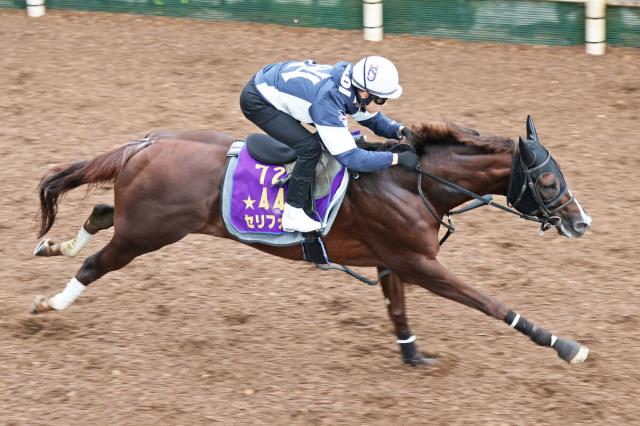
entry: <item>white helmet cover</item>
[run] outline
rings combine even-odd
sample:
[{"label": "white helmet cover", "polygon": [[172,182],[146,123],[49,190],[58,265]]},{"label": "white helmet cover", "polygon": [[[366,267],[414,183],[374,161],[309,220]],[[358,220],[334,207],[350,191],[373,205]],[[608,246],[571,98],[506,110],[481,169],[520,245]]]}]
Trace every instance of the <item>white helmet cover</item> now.
[{"label": "white helmet cover", "polygon": [[353,85],[374,95],[382,98],[395,99],[400,97],[402,93],[402,88],[399,84],[399,77],[398,72],[394,64],[386,58],[378,56],[367,56],[356,63],[353,68],[352,79]]}]

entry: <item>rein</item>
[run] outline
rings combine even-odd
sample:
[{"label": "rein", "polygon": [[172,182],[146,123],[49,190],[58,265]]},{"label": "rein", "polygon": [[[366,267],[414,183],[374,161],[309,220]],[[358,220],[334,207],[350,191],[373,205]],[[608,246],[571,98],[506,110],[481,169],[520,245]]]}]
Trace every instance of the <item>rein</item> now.
[{"label": "rein", "polygon": [[[514,209],[499,203],[494,202],[491,195],[485,196],[481,196],[469,190],[426,171],[421,170],[419,164],[413,171],[417,173],[417,180],[418,192],[424,205],[432,216],[443,226],[447,228],[447,232],[438,243],[441,247],[446,241],[455,231],[454,223],[451,216],[455,214],[460,214],[485,205],[489,205],[518,216],[523,219],[540,223],[544,227],[549,227],[553,225],[550,218],[533,216],[522,213]],[[445,214],[448,222],[444,222],[436,213],[422,190],[422,177],[425,176],[445,186],[476,200],[471,205],[457,210],[449,211]]]}]

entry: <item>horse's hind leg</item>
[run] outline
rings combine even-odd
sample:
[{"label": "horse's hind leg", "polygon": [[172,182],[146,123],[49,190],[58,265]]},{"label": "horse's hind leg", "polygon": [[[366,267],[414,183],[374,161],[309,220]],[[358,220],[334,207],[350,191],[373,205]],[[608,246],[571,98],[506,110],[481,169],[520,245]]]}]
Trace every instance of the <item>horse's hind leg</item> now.
[{"label": "horse's hind leg", "polygon": [[67,308],[80,296],[87,286],[109,272],[120,269],[128,264],[135,258],[143,254],[157,250],[164,246],[178,241],[188,234],[188,232],[177,232],[173,230],[170,234],[149,236],[140,235],[134,239],[116,233],[111,241],[101,250],[85,259],[84,263],[75,276],[68,283],[63,291],[51,297],[35,296],[31,309],[32,314],[43,313],[52,310],[62,310]]},{"label": "horse's hind leg", "polygon": [[[416,338],[410,330],[406,316],[404,283],[399,279],[398,275],[393,272],[380,277],[380,281],[388,311],[389,316],[394,326],[398,343],[400,347],[404,363],[414,366],[423,365],[431,365],[438,362],[435,359],[422,356],[418,351],[415,343]],[[378,268],[379,275],[385,268]]]},{"label": "horse's hind leg", "polygon": [[49,239],[42,240],[36,247],[33,253],[34,256],[42,256],[46,257],[64,255],[68,257],[75,257],[94,235],[101,230],[107,229],[114,225],[114,207],[110,205],[102,204],[95,206],[89,217],[74,238],[60,243],[56,243]]},{"label": "horse's hind leg", "polygon": [[70,306],[82,293],[90,283],[96,280],[108,272],[119,269],[125,266],[141,253],[139,250],[135,250],[135,246],[128,246],[112,240],[101,250],[86,259],[77,274],[67,284],[63,291],[49,298],[41,296],[36,296],[30,312],[34,314],[43,313],[50,310],[63,310]]}]

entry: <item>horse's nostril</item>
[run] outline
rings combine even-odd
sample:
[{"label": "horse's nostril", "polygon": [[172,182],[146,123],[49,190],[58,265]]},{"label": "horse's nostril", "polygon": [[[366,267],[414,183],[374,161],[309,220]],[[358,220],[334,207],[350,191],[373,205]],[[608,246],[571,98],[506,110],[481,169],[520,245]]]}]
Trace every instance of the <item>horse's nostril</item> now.
[{"label": "horse's nostril", "polygon": [[579,222],[574,225],[574,230],[579,233],[584,233],[589,227],[589,225],[585,223],[581,222]]}]

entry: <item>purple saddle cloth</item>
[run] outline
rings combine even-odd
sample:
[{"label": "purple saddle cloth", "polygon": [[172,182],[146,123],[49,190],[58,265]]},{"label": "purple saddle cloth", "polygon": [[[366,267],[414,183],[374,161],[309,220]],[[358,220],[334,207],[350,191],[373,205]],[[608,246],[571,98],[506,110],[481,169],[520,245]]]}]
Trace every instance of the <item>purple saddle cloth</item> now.
[{"label": "purple saddle cloth", "polygon": [[[229,156],[222,193],[222,211],[227,230],[241,240],[248,242],[261,242],[274,245],[291,245],[302,241],[302,235],[297,232],[291,233],[282,231],[282,216],[288,188],[288,182],[280,186],[277,182],[286,178],[292,169],[292,165],[273,165],[260,162],[252,158],[243,141],[235,141],[227,155]],[[322,236],[327,233],[347,190],[349,177],[345,168],[341,166],[328,153],[324,153],[316,170],[315,219],[323,223]]]}]

